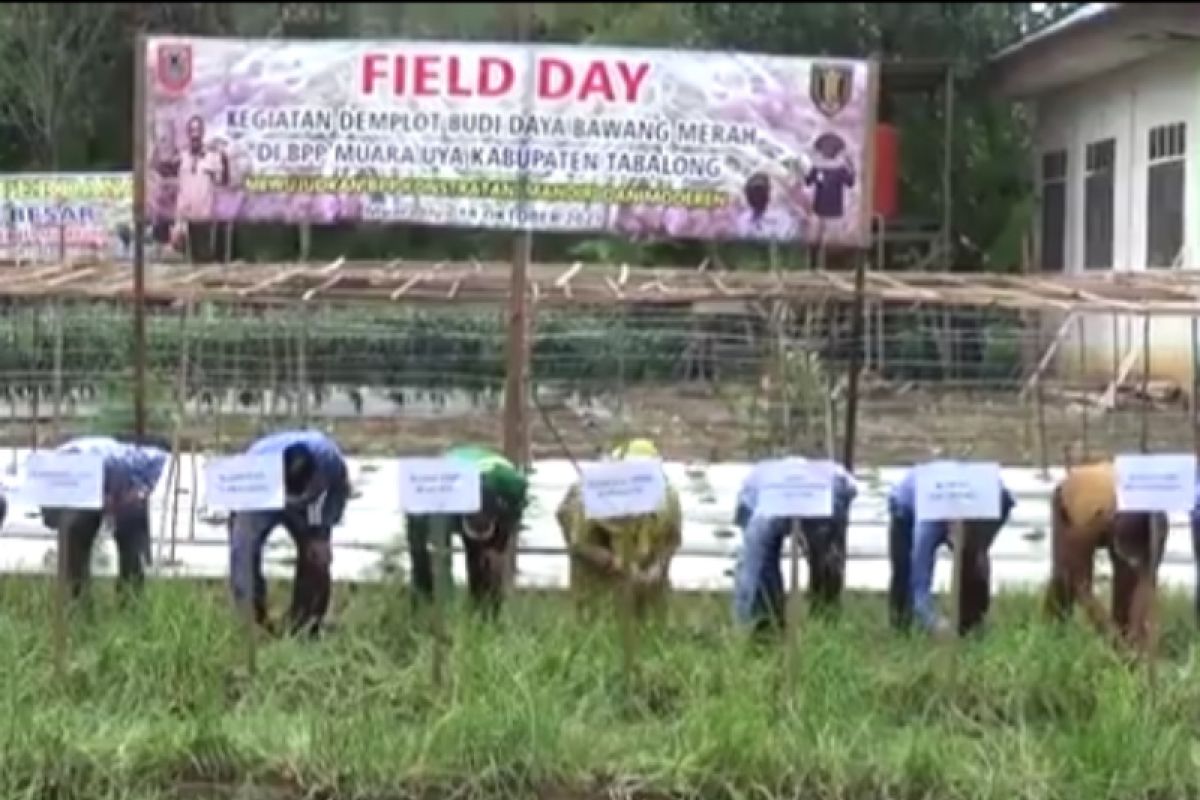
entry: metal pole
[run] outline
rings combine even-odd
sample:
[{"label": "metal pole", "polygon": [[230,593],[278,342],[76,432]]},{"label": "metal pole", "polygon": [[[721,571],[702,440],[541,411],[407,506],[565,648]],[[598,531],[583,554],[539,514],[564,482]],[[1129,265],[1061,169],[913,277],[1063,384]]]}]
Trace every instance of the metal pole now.
[{"label": "metal pole", "polygon": [[146,434],[146,393],[145,370],[146,366],[145,323],[145,248],[144,237],[146,217],[145,177],[146,145],[146,37],[139,33],[135,41],[133,147],[133,214],[134,239],[133,262],[134,297],[133,320],[133,402],[135,433],[140,437]]}]

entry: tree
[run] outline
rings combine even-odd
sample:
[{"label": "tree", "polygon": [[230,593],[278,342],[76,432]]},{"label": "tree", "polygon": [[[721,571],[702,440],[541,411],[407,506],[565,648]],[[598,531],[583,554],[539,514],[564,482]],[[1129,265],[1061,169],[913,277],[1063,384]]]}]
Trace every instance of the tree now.
[{"label": "tree", "polygon": [[105,100],[89,80],[105,47],[105,36],[114,13],[113,4],[99,3],[74,5],[62,8],[46,3],[12,3],[0,15],[0,58],[5,66],[0,72],[0,115],[20,132],[35,165],[52,170],[62,165],[64,151],[81,142],[95,110]]}]

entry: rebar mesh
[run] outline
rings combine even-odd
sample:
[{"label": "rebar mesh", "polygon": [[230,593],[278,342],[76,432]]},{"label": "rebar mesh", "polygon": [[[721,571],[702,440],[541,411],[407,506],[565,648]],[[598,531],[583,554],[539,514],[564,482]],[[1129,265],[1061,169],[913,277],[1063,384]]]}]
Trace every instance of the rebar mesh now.
[{"label": "rebar mesh", "polygon": [[[331,430],[354,452],[379,455],[437,449],[463,439],[501,443],[507,314],[502,306],[338,307],[312,304],[264,309],[203,305],[147,313],[147,360],[150,427],[169,435],[180,418],[177,389],[187,350],[182,438],[205,449],[231,449],[258,432],[290,425],[318,424]],[[533,457],[561,456],[560,435],[575,456],[591,455],[626,435],[654,436],[669,458],[740,461],[783,450],[843,456],[848,376],[853,351],[852,303],[738,302],[689,306],[532,309],[530,380],[537,406],[528,411]],[[940,455],[996,459],[1006,464],[1053,464],[1111,452],[1150,449],[1189,449],[1194,440],[1188,379],[1142,381],[1136,320],[1119,322],[1127,333],[1095,346],[1077,333],[1055,338],[1063,320],[1046,315],[984,308],[951,310],[871,303],[863,314],[856,464],[902,464]],[[131,426],[132,329],[129,306],[88,301],[11,304],[0,322],[0,417],[7,442],[48,444],[68,433]],[[1087,329],[1109,325],[1098,318]]]}]

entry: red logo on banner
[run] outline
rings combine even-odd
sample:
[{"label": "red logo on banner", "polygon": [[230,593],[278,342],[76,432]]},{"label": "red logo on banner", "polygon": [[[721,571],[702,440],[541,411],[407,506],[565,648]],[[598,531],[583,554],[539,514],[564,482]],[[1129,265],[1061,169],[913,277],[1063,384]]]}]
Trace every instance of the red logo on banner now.
[{"label": "red logo on banner", "polygon": [[170,92],[181,92],[189,87],[192,77],[192,49],[190,44],[163,44],[158,47],[157,54],[157,80],[161,87]]}]

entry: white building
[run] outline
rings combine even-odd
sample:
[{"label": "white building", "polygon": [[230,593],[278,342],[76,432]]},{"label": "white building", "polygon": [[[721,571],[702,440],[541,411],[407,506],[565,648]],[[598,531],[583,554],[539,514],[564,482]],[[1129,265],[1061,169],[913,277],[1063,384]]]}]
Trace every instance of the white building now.
[{"label": "white building", "polygon": [[[1034,234],[1037,265],[1044,271],[1078,274],[1093,270],[1200,269],[1200,3],[1091,3],[1070,16],[995,55],[992,65],[992,80],[1000,95],[1026,103],[1033,117],[1034,172],[1039,202]],[[1086,371],[1094,377],[1110,377],[1120,362],[1140,360],[1142,320],[1089,317],[1085,324],[1087,348],[1064,346],[1060,366],[1074,368],[1086,348]],[[1173,379],[1190,392],[1193,367],[1191,323],[1182,319],[1161,319],[1154,322],[1151,337],[1151,376]],[[1141,375],[1140,362],[1131,373]]]}]

